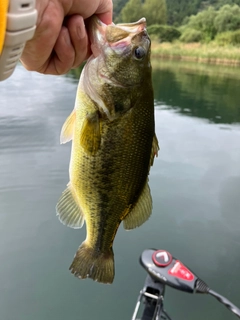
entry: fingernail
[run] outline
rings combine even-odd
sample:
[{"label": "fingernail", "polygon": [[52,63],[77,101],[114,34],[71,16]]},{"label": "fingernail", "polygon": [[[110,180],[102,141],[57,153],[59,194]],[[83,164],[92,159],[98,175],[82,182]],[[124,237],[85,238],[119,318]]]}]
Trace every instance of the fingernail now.
[{"label": "fingernail", "polygon": [[67,29],[64,29],[63,32],[63,37],[65,41],[66,44],[69,45],[71,44],[71,42],[69,34]]},{"label": "fingernail", "polygon": [[79,39],[83,39],[86,35],[86,31],[85,27],[84,20],[82,19],[77,28],[77,32]]}]

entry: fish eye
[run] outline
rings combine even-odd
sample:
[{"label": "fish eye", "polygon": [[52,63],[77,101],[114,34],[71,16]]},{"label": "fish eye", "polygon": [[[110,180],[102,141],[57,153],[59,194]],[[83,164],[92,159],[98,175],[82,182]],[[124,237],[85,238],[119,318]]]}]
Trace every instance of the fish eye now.
[{"label": "fish eye", "polygon": [[134,50],[134,57],[139,60],[141,60],[145,55],[145,51],[143,47],[136,47]]}]

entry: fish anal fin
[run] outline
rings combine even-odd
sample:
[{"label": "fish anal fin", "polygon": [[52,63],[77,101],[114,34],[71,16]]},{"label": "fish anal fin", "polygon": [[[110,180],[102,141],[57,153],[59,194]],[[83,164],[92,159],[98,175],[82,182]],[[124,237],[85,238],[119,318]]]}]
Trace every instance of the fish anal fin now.
[{"label": "fish anal fin", "polygon": [[154,162],[154,158],[158,156],[158,151],[160,150],[157,137],[156,138],[156,134],[154,134],[152,145],[152,148],[150,162],[150,166],[152,166]]},{"label": "fish anal fin", "polygon": [[74,190],[72,189],[70,184],[69,184],[60,197],[56,207],[57,216],[58,216],[60,221],[65,225],[69,227],[77,229],[82,227],[84,222],[84,216],[74,196]]},{"label": "fish anal fin", "polygon": [[128,214],[123,221],[123,225],[126,230],[130,230],[140,226],[146,221],[148,220],[151,214],[152,210],[152,199],[149,186],[147,182],[138,200],[131,210]]},{"label": "fish anal fin", "polygon": [[83,279],[87,278],[91,278],[95,281],[107,284],[108,283],[112,283],[114,278],[114,261],[112,248],[109,248],[109,251],[105,252],[101,252],[88,245],[86,241],[81,244],[79,248],[69,269],[76,277]]},{"label": "fish anal fin", "polygon": [[100,122],[98,112],[97,114],[97,111],[87,115],[84,120],[81,130],[80,139],[80,145],[84,148],[85,152],[91,155],[94,155],[98,150],[100,146],[101,139],[100,128]]},{"label": "fish anal fin", "polygon": [[71,140],[72,140],[74,128],[75,123],[76,119],[76,113],[75,108],[65,121],[62,128],[60,138],[60,143],[63,144],[69,142]]}]

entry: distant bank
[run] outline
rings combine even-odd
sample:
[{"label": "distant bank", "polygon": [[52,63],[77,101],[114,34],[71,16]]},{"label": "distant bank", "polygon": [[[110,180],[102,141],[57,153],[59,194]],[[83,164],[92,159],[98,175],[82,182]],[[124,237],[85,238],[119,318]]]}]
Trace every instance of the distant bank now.
[{"label": "distant bank", "polygon": [[152,57],[161,57],[165,59],[181,60],[188,61],[194,61],[202,63],[206,63],[227,65],[236,66],[240,66],[240,47],[232,46],[220,46],[213,44],[190,43],[186,44],[178,42],[170,43],[158,43],[154,41],[152,43]]}]

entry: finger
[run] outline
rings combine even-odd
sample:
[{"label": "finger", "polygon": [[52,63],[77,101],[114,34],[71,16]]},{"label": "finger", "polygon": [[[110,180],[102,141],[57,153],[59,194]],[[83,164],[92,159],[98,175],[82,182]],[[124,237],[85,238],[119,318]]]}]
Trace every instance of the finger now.
[{"label": "finger", "polygon": [[74,68],[78,67],[81,63],[89,57],[90,53],[90,48],[87,33],[85,27],[84,21],[82,17],[78,15],[74,15],[70,17],[69,17],[66,23],[66,25],[68,29],[73,47],[75,51],[75,59],[72,67]]},{"label": "finger", "polygon": [[103,0],[101,0],[98,9],[97,8],[96,13],[101,21],[106,24],[111,24],[112,22],[113,9],[113,5],[112,0],[107,0],[109,1]]},{"label": "finger", "polygon": [[112,0],[96,0],[92,1],[86,0],[78,1],[80,0],[72,0],[72,4],[68,11],[67,10],[67,15],[72,15],[77,14],[81,15],[84,19],[90,18],[93,14],[97,14],[102,21],[107,24],[110,24],[112,21],[112,17],[113,5]]},{"label": "finger", "polygon": [[51,57],[48,61],[48,64],[46,68],[43,72],[47,74],[53,74],[58,75],[67,73],[72,67],[75,59],[75,51],[73,46],[71,42],[70,35],[67,28],[63,25],[62,28],[59,34],[59,36],[54,47],[54,49]]},{"label": "finger", "polygon": [[33,39],[27,42],[21,57],[21,61],[25,68],[32,71],[36,71],[41,72],[46,66],[48,60],[52,53],[52,51],[60,31],[62,23],[63,18],[63,14],[60,9],[56,8],[49,4],[44,13],[38,22],[37,28]]}]

